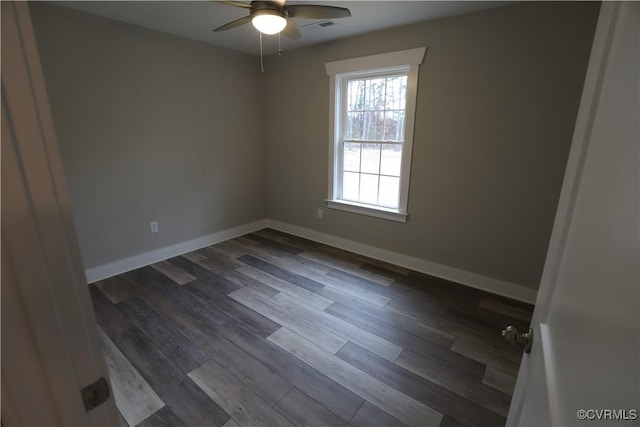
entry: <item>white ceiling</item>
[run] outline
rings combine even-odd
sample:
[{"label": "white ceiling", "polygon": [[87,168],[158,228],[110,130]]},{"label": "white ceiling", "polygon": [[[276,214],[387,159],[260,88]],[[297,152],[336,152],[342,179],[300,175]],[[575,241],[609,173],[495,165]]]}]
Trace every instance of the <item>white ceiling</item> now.
[{"label": "white ceiling", "polygon": [[[217,27],[248,14],[248,10],[229,6],[212,1],[61,1],[55,3],[62,6],[168,33],[251,54],[259,54],[259,34],[250,24],[222,32],[211,32]],[[295,41],[282,36],[281,43],[283,50],[288,50],[350,36],[392,27],[502,6],[514,2],[490,1],[398,1],[393,0],[381,1],[332,1],[291,1],[290,4],[310,3],[346,7],[350,9],[353,17],[333,20],[335,25],[324,27],[318,25],[321,21],[295,20],[301,28],[301,37]],[[278,36],[265,36],[264,45],[265,54],[276,53],[278,45]]]}]

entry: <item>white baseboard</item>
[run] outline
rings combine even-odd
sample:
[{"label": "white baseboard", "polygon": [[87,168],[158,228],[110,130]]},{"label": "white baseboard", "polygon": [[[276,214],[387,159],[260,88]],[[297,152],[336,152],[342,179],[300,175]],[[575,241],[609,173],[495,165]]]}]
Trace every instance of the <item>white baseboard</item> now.
[{"label": "white baseboard", "polygon": [[273,220],[265,219],[218,232],[212,234],[148,252],[89,269],[85,271],[87,282],[92,283],[211,245],[268,227],[294,235],[346,250],[426,274],[531,304],[535,303],[537,291],[523,286],[459,269],[360,243],[347,239],[298,226]]},{"label": "white baseboard", "polygon": [[360,243],[343,238],[290,224],[272,220],[266,220],[266,226],[284,232],[346,250],[362,255],[430,275],[499,295],[531,304],[535,304],[537,291],[527,287],[459,269],[439,264]]},{"label": "white baseboard", "polygon": [[100,266],[85,270],[87,283],[91,283],[139,268],[186,253],[249,233],[265,228],[267,222],[265,219],[218,232],[205,236],[148,252]]}]

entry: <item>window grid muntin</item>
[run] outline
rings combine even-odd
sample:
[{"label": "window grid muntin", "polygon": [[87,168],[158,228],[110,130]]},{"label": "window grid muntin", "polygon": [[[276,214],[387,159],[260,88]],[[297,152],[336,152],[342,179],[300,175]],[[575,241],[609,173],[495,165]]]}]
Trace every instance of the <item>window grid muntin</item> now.
[{"label": "window grid muntin", "polygon": [[[403,167],[403,153],[406,136],[406,113],[409,94],[409,67],[402,67],[392,70],[372,70],[365,73],[358,73],[352,76],[343,75],[340,82],[341,94],[341,109],[339,117],[340,122],[338,144],[338,171],[337,178],[340,199],[372,206],[395,209],[400,207],[401,201],[401,191]],[[348,93],[348,82],[372,80],[376,78],[384,78],[385,84],[385,100],[384,104],[386,109],[387,79],[397,77],[405,77],[404,98],[404,110],[388,110],[404,112],[401,132],[402,140],[380,140],[358,139],[346,139],[347,112],[363,113],[367,111],[372,112],[381,112],[386,116],[386,110],[368,110],[348,111],[349,100]],[[400,145],[400,170],[398,176],[385,174],[381,174],[382,150],[383,144],[390,145]],[[379,158],[378,173],[361,172],[362,168],[362,147],[366,144],[379,144]],[[394,206],[380,204],[380,180],[382,176],[398,179],[397,198]],[[360,144],[359,161],[359,171],[344,170],[345,143],[355,143]],[[377,176],[376,203],[367,202],[361,200],[362,174]],[[344,197],[344,172],[358,173],[358,199],[356,200]],[[386,136],[384,125],[383,121],[383,135]],[[364,125],[361,133],[365,135]]]},{"label": "window grid muntin", "polygon": [[[383,134],[386,134],[386,112],[403,112],[402,128],[401,132],[402,140],[373,140],[376,141],[389,141],[399,143],[404,143],[406,135],[406,114],[409,91],[409,66],[391,69],[373,70],[363,73],[358,73],[349,76],[345,75],[341,76],[341,80],[342,102],[340,118],[341,122],[340,131],[340,137],[341,141],[345,141],[347,132],[347,113],[367,113],[378,112],[383,114]],[[384,92],[385,100],[383,109],[371,110],[364,108],[361,110],[349,110],[348,107],[349,102],[348,91],[349,82],[373,80],[377,78],[383,78],[385,83]],[[386,109],[387,83],[388,79],[398,78],[396,77],[405,77],[404,88],[404,109]],[[367,140],[364,137],[366,132],[363,125],[362,133],[364,138],[355,141]],[[367,101],[362,101],[365,106]]]}]

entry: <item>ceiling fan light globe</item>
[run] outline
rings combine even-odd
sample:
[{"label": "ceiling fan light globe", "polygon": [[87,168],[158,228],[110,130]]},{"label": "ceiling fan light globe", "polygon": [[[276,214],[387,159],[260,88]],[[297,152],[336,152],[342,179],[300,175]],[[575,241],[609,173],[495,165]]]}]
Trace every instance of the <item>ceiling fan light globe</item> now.
[{"label": "ceiling fan light globe", "polygon": [[287,23],[286,19],[281,16],[277,15],[269,14],[263,14],[252,17],[252,22],[253,26],[259,31],[264,34],[271,35],[276,34],[283,30],[286,27]]}]

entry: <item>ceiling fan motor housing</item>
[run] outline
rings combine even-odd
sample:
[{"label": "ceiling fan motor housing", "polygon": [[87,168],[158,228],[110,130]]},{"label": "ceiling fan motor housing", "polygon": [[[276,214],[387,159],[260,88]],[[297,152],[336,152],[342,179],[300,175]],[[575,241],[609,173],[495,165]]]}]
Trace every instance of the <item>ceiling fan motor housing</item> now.
[{"label": "ceiling fan motor housing", "polygon": [[251,4],[250,16],[253,17],[263,15],[276,15],[286,19],[288,18],[288,14],[284,6],[279,6],[277,3],[269,1],[253,1]]}]

